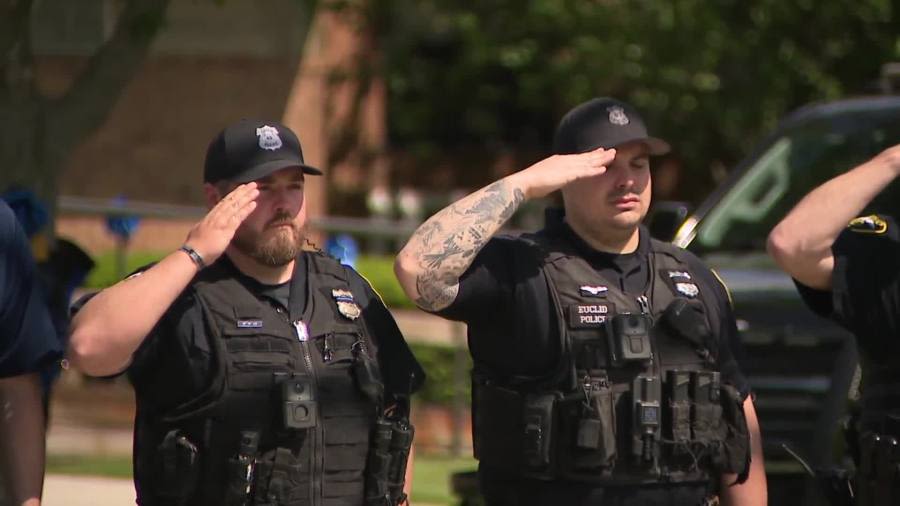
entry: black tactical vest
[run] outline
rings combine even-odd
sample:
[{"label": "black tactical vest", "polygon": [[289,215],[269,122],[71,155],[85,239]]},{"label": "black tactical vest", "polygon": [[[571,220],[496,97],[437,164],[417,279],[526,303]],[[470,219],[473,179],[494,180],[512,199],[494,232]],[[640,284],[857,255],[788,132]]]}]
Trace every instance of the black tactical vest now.
[{"label": "black tactical vest", "polygon": [[[307,252],[307,273],[295,273],[290,299],[306,295],[305,311],[300,316],[257,299],[221,261],[200,272],[192,283],[211,335],[213,379],[205,393],[172,410],[160,411],[139,401],[135,431],[135,479],[140,505],[209,505],[242,504],[241,498],[249,496],[248,505],[358,505],[363,503],[364,475],[371,428],[381,403],[362,391],[372,391],[372,384],[360,384],[359,362],[374,359],[376,350],[368,336],[343,268],[336,261],[319,253]],[[307,295],[296,281],[306,275]]]},{"label": "black tactical vest", "polygon": [[900,376],[895,365],[890,365],[897,360],[889,355],[876,358],[862,350],[861,354],[862,378],[860,412],[855,414],[853,422],[847,428],[848,449],[856,465],[855,474],[853,478],[855,495],[852,502],[859,506],[891,506],[900,502],[900,437]]},{"label": "black tactical vest", "polygon": [[[749,462],[749,438],[739,393],[733,386],[722,382],[716,367],[717,346],[711,329],[719,329],[720,317],[714,304],[706,304],[682,251],[670,245],[652,240],[650,256],[651,281],[646,292],[638,297],[629,296],[600,276],[567,242],[554,235],[543,233],[523,236],[539,255],[559,324],[561,357],[555,370],[542,377],[508,377],[476,362],[473,374],[473,426],[476,457],[488,468],[538,479],[559,479],[595,483],[600,486],[670,482],[710,482],[724,472],[746,473]],[[473,336],[473,339],[490,339],[494,336]]]}]

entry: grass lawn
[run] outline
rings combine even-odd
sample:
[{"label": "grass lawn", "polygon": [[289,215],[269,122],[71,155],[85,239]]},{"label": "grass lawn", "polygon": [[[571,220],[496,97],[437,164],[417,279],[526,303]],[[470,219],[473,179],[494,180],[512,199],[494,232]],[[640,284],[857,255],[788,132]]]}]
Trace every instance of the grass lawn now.
[{"label": "grass lawn", "polygon": [[46,469],[46,474],[85,475],[102,476],[116,478],[132,478],[132,466],[131,457],[111,456],[55,455],[51,454],[47,456]]},{"label": "grass lawn", "polygon": [[[469,457],[459,458],[436,455],[424,455],[416,454],[414,465],[414,479],[412,499],[413,504],[422,503],[448,505],[455,504],[450,492],[449,478],[451,474],[458,471],[467,471],[476,469],[475,461]],[[63,455],[48,455],[47,460],[47,474],[88,475],[122,478],[132,478],[131,457]]]},{"label": "grass lawn", "polygon": [[474,471],[477,467],[476,461],[470,457],[456,458],[440,455],[416,454],[414,458],[414,468],[411,504],[423,503],[449,505],[456,504],[450,490],[450,475],[459,471]]}]

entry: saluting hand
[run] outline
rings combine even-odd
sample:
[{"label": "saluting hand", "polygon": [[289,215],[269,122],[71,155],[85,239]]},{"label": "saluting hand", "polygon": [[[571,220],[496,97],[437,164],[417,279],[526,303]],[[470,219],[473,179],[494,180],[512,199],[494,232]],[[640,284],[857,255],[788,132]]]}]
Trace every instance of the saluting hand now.
[{"label": "saluting hand", "polygon": [[527,198],[540,198],[572,182],[582,179],[603,174],[614,159],[616,153],[615,149],[600,148],[586,153],[564,155],[554,155],[544,159],[513,175],[525,193]]},{"label": "saluting hand", "polygon": [[200,222],[193,227],[187,237],[186,244],[195,250],[202,258],[207,265],[211,264],[223,253],[230,243],[238,227],[253,211],[256,207],[256,198],[260,194],[255,181],[238,186],[215,205]]}]

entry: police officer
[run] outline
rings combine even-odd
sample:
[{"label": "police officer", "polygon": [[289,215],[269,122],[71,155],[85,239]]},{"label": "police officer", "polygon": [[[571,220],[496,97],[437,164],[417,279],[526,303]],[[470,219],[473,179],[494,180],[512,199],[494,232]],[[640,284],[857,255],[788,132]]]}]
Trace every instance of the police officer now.
[{"label": "police officer", "polygon": [[304,177],[322,172],[304,162],[296,134],[280,123],[244,120],[224,129],[208,147],[204,170],[205,192],[210,211],[189,233],[183,246],[149,268],[95,295],[74,316],[70,352],[73,365],[92,376],[114,375],[126,370],[136,392],[134,471],[138,502],[143,505],[283,505],[396,504],[403,499],[403,473],[413,433],[408,423],[408,395],[419,386],[424,376],[380,298],[356,272],[319,252],[303,250],[307,209],[304,194]]},{"label": "police officer", "polygon": [[[538,504],[664,504],[697,505],[712,501],[717,494],[731,504],[766,504],[766,490],[757,423],[747,385],[728,349],[737,331],[725,289],[693,255],[650,238],[640,223],[650,204],[649,156],[668,152],[668,143],[649,136],[639,115],[630,105],[610,98],[597,98],[576,107],[561,120],[554,139],[555,155],[500,180],[448,206],[422,224],[396,259],[395,270],[405,291],[421,308],[468,324],[469,344],[473,358],[473,436],[483,495],[491,505]],[[550,217],[544,230],[516,237],[494,235],[526,199],[539,198],[561,188],[565,209]]]},{"label": "police officer", "polygon": [[35,265],[24,231],[12,211],[4,202],[0,201],[0,474],[0,504],[37,506],[40,502],[43,481],[45,446],[45,415],[42,399],[41,372],[53,367],[62,356],[63,346],[57,338],[36,274]]},{"label": "police officer", "polygon": [[828,181],[809,193],[771,232],[768,239],[769,252],[783,269],[794,278],[807,305],[819,314],[832,318],[855,334],[860,356],[862,375],[860,415],[856,423],[860,455],[856,455],[858,470],[856,491],[857,505],[896,505],[900,500],[898,465],[900,461],[900,379],[897,371],[900,364],[900,256],[900,233],[892,218],[876,215],[854,218],[900,174],[900,145],[896,145],[847,172]]}]

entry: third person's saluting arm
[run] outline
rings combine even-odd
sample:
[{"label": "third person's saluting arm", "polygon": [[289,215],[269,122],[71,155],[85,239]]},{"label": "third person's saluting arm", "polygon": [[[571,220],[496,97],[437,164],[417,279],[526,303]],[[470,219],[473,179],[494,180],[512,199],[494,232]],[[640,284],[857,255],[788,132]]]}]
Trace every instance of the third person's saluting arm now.
[{"label": "third person's saluting arm", "polygon": [[832,245],[851,219],[855,217],[886,187],[900,174],[900,144],[885,150],[870,160],[826,182],[804,197],[771,232],[768,238],[767,249],[779,265],[796,280],[809,287],[824,290],[830,289],[834,261]]},{"label": "third person's saluting arm", "polygon": [[601,148],[584,154],[551,156],[519,172],[499,180],[463,198],[438,212],[419,227],[398,255],[395,264],[395,272],[405,293],[421,308],[433,312],[446,308],[456,299],[460,278],[473,261],[480,250],[514,213],[526,199],[542,197],[576,180],[602,174],[615,157],[615,150],[605,150]]}]

